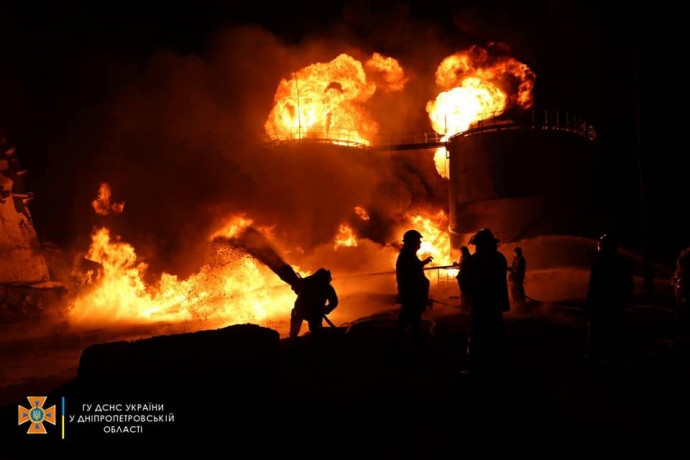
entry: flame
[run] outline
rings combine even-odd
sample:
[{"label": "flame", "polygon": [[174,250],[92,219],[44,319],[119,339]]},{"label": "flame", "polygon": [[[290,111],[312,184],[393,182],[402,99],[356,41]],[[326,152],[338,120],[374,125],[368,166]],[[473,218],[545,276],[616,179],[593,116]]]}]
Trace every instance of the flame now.
[{"label": "flame", "polygon": [[211,235],[210,240],[212,240],[218,236],[222,236],[230,238],[238,235],[245,229],[252,225],[254,221],[250,218],[247,218],[245,214],[241,214],[229,217],[221,227]]},{"label": "flame", "polygon": [[462,81],[459,86],[439,94],[434,101],[429,101],[426,108],[434,130],[438,133],[449,135],[464,131],[473,123],[502,113],[506,106],[508,98],[504,91],[492,83],[476,77],[468,77]]},{"label": "flame", "polygon": [[448,218],[444,210],[440,210],[434,213],[421,210],[416,213],[408,216],[409,223],[402,231],[410,228],[414,228],[420,232],[423,236],[420,249],[417,253],[421,259],[431,256],[434,258],[434,265],[450,265],[451,244],[448,229]]},{"label": "flame", "polygon": [[361,206],[355,206],[354,209],[355,214],[363,221],[367,221],[371,218],[366,210],[366,209]]},{"label": "flame", "polygon": [[422,209],[418,209],[406,215],[403,221],[398,222],[396,232],[402,237],[405,231],[411,229],[415,229],[422,234],[422,239],[420,248],[417,254],[421,260],[431,255],[434,259],[433,265],[451,265],[451,245],[450,236],[448,230],[449,220],[444,210],[432,211]]},{"label": "flame", "polygon": [[342,247],[356,247],[358,244],[357,239],[352,228],[344,223],[339,226],[338,232],[335,237],[334,248],[335,249]]},{"label": "flame", "polygon": [[[434,157],[434,162],[437,172],[444,178],[448,179],[450,175],[449,173],[448,156],[448,152],[446,147],[440,147],[435,150]],[[446,141],[448,136],[444,136],[441,141]]]},{"label": "flame", "polygon": [[366,61],[365,66],[369,69],[382,73],[385,86],[382,87],[386,91],[392,92],[401,91],[404,87],[408,80],[405,76],[403,68],[400,65],[397,60],[391,57],[387,57],[375,52],[370,59]]},{"label": "flame", "polygon": [[116,214],[122,213],[124,209],[124,202],[116,203],[110,203],[111,195],[111,190],[108,183],[102,182],[100,185],[97,199],[93,200],[91,204],[95,212],[100,215],[107,215],[111,213]]},{"label": "flame", "polygon": [[[116,321],[139,322],[164,321],[202,321],[216,325],[249,322],[263,324],[287,316],[294,301],[294,295],[287,284],[281,283],[270,269],[243,254],[231,254],[220,261],[202,266],[198,272],[183,280],[174,275],[163,273],[158,281],[148,285],[145,280],[147,264],[138,260],[135,250],[132,246],[111,236],[108,228],[97,228],[92,235],[92,243],[85,258],[102,266],[101,274],[95,278],[91,272],[86,274],[83,286],[70,308],[70,320],[77,324],[87,324]],[[239,217],[229,221],[222,231],[227,232],[237,231],[252,220]]]},{"label": "flame", "polygon": [[[444,135],[442,141],[455,134],[465,131],[473,124],[499,115],[512,106],[518,106],[524,109],[530,108],[533,102],[532,92],[536,76],[529,67],[504,53],[493,55],[486,49],[476,46],[468,50],[447,56],[436,69],[436,83],[443,91],[438,94],[434,100],[428,102],[426,107],[433,129],[438,133]],[[449,178],[446,166],[445,149],[437,149],[434,158],[437,170],[442,177]]]},{"label": "flame", "polygon": [[[265,124],[265,130],[272,140],[315,139],[323,139],[336,143],[357,143],[369,146],[371,138],[378,132],[378,124],[374,122],[364,105],[377,90],[376,84],[367,80],[367,76],[361,62],[346,54],[341,54],[330,62],[312,64],[292,74],[292,78],[281,80],[274,96],[275,103]],[[379,72],[384,72],[384,80],[388,89],[402,88],[405,78],[401,68],[395,59],[382,56],[376,52],[367,63],[367,67]]]}]

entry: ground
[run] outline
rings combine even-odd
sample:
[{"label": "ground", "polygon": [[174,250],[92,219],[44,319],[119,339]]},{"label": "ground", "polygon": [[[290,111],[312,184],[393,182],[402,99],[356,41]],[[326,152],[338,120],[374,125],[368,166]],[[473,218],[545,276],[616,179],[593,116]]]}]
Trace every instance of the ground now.
[{"label": "ground", "polygon": [[[190,442],[210,452],[249,449],[256,454],[285,454],[291,451],[307,457],[332,453],[403,459],[416,453],[432,458],[524,453],[533,457],[604,454],[664,458],[687,451],[683,438],[690,425],[683,418],[690,408],[690,365],[687,335],[675,318],[665,280],[659,280],[657,297],[653,303],[638,294],[627,316],[624,356],[619,361],[594,364],[586,359],[587,323],[583,297],[586,271],[562,270],[535,270],[527,276],[527,294],[537,301],[505,314],[509,348],[506,370],[499,380],[481,381],[466,373],[467,312],[459,303],[456,284],[436,279],[432,288],[434,307],[424,315],[424,351],[418,352],[407,345],[399,355],[390,353],[390,339],[397,315],[397,306],[374,302],[371,315],[347,319],[345,301],[331,317],[338,326],[319,339],[306,335],[290,340],[281,335],[276,361],[269,364],[270,381],[256,387],[239,385],[243,375],[229,376],[230,386],[169,403],[180,404],[174,431],[150,438],[158,451],[175,450]],[[39,446],[16,422],[16,405],[26,403],[26,396],[38,394],[75,401],[85,389],[74,384],[83,350],[91,344],[144,337],[153,330],[151,326],[122,330],[108,329],[75,333],[56,331],[48,336],[2,341],[2,432],[13,432],[22,447]],[[105,437],[111,448],[130,447],[132,434]],[[72,430],[72,443],[54,444],[54,448],[94,446]],[[172,326],[158,326],[157,335],[181,333]],[[136,447],[153,447],[142,435]]]}]

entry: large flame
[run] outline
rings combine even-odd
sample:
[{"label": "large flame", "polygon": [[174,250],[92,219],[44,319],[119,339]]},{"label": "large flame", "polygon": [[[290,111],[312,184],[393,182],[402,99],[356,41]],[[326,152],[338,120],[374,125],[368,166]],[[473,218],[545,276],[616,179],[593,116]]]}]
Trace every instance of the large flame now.
[{"label": "large flame", "polygon": [[375,52],[369,60],[364,65],[369,69],[381,73],[383,77],[383,81],[382,90],[390,92],[402,91],[408,80],[403,69],[397,60],[391,57],[387,57]]},{"label": "large flame", "polygon": [[409,214],[409,226],[419,231],[423,236],[421,246],[418,252],[419,257],[423,259],[431,255],[434,259],[434,265],[446,265],[450,264],[451,243],[448,231],[448,217],[442,209],[434,213],[421,210],[415,213]]},{"label": "large flame", "polygon": [[[249,322],[273,327],[277,323],[286,322],[294,301],[294,294],[288,285],[280,281],[273,269],[236,247],[215,242],[230,241],[254,224],[252,219],[243,214],[228,217],[209,238],[210,260],[195,273],[184,280],[166,272],[153,282],[147,273],[148,265],[139,259],[133,246],[113,236],[107,227],[96,228],[91,236],[92,242],[84,258],[89,268],[81,273],[82,279],[77,282],[79,289],[71,305],[69,314],[71,323],[85,325],[110,323],[118,321],[129,323],[174,322],[191,322],[189,328],[208,327]],[[419,257],[434,256],[435,265],[447,264],[450,251],[450,242],[447,230],[448,220],[444,211],[418,210],[409,214],[400,225],[401,235],[407,228],[417,228],[424,236]],[[338,230],[332,250],[359,246],[358,237],[348,224],[343,223]],[[359,219],[366,220],[370,217],[364,207],[358,206],[353,209]],[[266,227],[265,232],[270,233],[272,229]]]},{"label": "large flame", "polygon": [[[265,124],[266,133],[275,140],[312,139],[328,140],[337,143],[355,143],[369,145],[371,139],[378,131],[378,125],[371,117],[364,105],[377,90],[376,84],[368,79],[361,62],[346,54],[340,54],[330,62],[312,64],[292,74],[291,78],[281,80],[274,96],[275,103]],[[375,53],[367,63],[367,68],[384,74],[385,90],[398,90],[406,82],[402,69],[395,60]]]},{"label": "large flame", "polygon": [[[276,320],[288,314],[294,301],[294,294],[287,285],[281,282],[271,270],[245,254],[234,252],[225,247],[213,248],[214,261],[201,267],[198,272],[183,280],[174,275],[163,273],[157,282],[149,284],[145,281],[147,265],[138,260],[134,247],[113,237],[107,228],[97,228],[92,235],[92,242],[85,258],[100,265],[102,269],[96,277],[91,271],[84,274],[83,290],[77,295],[70,310],[70,320],[76,324],[120,321],[133,322],[169,321],[202,321],[209,325],[249,322],[264,324],[268,321]],[[231,220],[226,228],[214,234],[225,234],[246,227],[251,221],[242,216]]]},{"label": "large flame", "polygon": [[340,225],[338,231],[335,237],[334,245],[334,249],[337,249],[341,247],[355,247],[358,245],[357,238],[352,228],[348,224],[344,223]]},{"label": "large flame", "polygon": [[[436,70],[436,83],[442,90],[435,99],[427,103],[426,108],[434,131],[444,135],[443,140],[455,134],[465,131],[473,124],[499,115],[512,106],[518,106],[524,109],[530,108],[533,102],[532,92],[536,76],[529,67],[504,53],[496,55],[481,47],[475,46],[468,50],[445,57]],[[448,177],[446,153],[443,147],[435,152],[435,162],[437,170],[442,177]]]}]

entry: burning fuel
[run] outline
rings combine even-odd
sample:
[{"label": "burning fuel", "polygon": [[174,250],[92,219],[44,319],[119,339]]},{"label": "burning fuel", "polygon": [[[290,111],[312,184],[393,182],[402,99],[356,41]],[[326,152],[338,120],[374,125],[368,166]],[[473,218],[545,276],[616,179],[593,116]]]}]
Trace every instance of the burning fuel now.
[{"label": "burning fuel", "polygon": [[[377,90],[377,84],[369,79],[361,62],[346,54],[340,54],[330,62],[312,64],[293,73],[290,78],[281,80],[274,96],[275,104],[265,124],[266,133],[275,140],[316,139],[328,139],[338,143],[342,142],[369,145],[373,136],[378,132],[379,126],[372,118],[365,105]],[[371,73],[377,73],[383,76],[383,89],[389,91],[398,91],[402,89],[406,81],[403,70],[395,59],[375,53],[365,64]]]},{"label": "burning fuel", "polygon": [[[132,246],[113,237],[107,228],[98,228],[93,232],[91,245],[84,258],[101,266],[97,274],[90,270],[83,274],[84,282],[70,309],[70,320],[76,324],[93,324],[117,322],[184,321],[202,321],[209,325],[214,325],[243,322],[262,322],[268,318],[278,318],[285,314],[285,305],[291,305],[292,295],[288,287],[278,282],[271,271],[281,259],[267,247],[261,245],[261,240],[247,232],[245,217],[239,217],[233,228],[245,228],[239,234],[243,236],[243,248],[227,243],[231,239],[215,236],[209,244],[211,255],[209,262],[201,267],[199,271],[186,279],[180,279],[174,275],[163,273],[158,281],[153,283],[146,282],[148,265],[138,258],[135,250]],[[252,253],[261,255],[264,259],[260,261],[252,257]]]},{"label": "burning fuel", "polygon": [[[256,182],[279,191],[270,198],[316,200],[319,206],[309,204],[281,209],[247,210],[227,213],[203,234],[196,235],[208,254],[190,275],[183,277],[163,271],[153,274],[141,252],[105,227],[94,229],[78,284],[69,309],[69,320],[76,324],[96,324],[118,320],[132,322],[169,321],[206,321],[206,326],[246,322],[262,324],[288,317],[294,301],[286,266],[298,277],[324,265],[332,269],[336,283],[339,275],[364,271],[381,272],[393,267],[401,234],[414,227],[424,235],[419,257],[433,256],[435,265],[451,265],[447,215],[440,205],[426,202],[415,195],[424,188],[413,184],[427,183],[411,164],[390,166],[385,158],[360,164],[358,157],[341,158],[354,149],[326,150],[327,168],[319,169],[312,159],[323,157],[321,147],[318,151],[288,150],[294,160],[273,153],[269,158],[282,162],[280,167],[310,169],[335,176],[319,182],[311,180],[311,175],[293,176],[284,171],[274,180],[264,173],[275,172],[247,160],[243,167],[256,168]],[[273,141],[316,139],[337,144],[370,145],[380,127],[368,106],[376,91],[403,98],[409,77],[396,59],[375,53],[363,63],[344,53],[327,62],[317,62],[292,72],[279,82],[264,128]],[[492,56],[490,52],[477,47],[445,58],[436,71],[436,82],[442,92],[425,106],[435,131],[448,135],[465,130],[478,120],[501,113],[511,106],[529,107],[534,75],[526,66],[505,55]],[[114,201],[110,185],[103,183],[92,206],[99,215],[123,213],[124,202]],[[329,189],[335,193],[336,202],[324,199]],[[254,207],[263,196],[250,196]],[[300,222],[296,231],[291,223]]]},{"label": "burning fuel", "polygon": [[[533,104],[532,92],[536,76],[528,66],[507,55],[503,49],[490,49],[474,46],[468,50],[445,57],[436,70],[436,85],[442,90],[434,100],[428,101],[426,107],[432,127],[438,133],[444,135],[444,140],[453,135],[465,131],[475,123],[500,115],[513,106],[528,110]],[[445,149],[441,148],[435,153],[435,162],[438,173],[448,179]]]},{"label": "burning fuel", "polygon": [[338,232],[335,238],[334,247],[336,249],[340,247],[357,247],[357,239],[352,228],[346,224],[341,224],[339,227]]},{"label": "burning fuel", "polygon": [[109,183],[101,183],[99,189],[98,197],[92,201],[92,206],[95,212],[100,215],[117,214],[122,213],[124,209],[124,202],[117,203],[115,202],[111,203],[111,191]]}]

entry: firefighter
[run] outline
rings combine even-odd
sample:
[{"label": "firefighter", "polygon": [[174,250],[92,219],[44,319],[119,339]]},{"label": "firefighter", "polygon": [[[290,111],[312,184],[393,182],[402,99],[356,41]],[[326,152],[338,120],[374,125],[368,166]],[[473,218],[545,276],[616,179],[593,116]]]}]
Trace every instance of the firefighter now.
[{"label": "firefighter", "polygon": [[[460,249],[461,256],[459,262],[453,264],[458,266],[458,273],[455,279],[458,281],[458,285],[460,285],[460,274],[462,271],[462,265],[466,263],[470,263],[471,254],[467,246],[463,245]],[[460,288],[460,293],[461,305],[465,308],[470,309],[469,304],[470,300],[462,291]]]},{"label": "firefighter", "polygon": [[297,294],[294,306],[291,313],[290,328],[289,336],[294,338],[298,336],[303,321],[307,321],[310,333],[315,334],[321,330],[324,316],[330,313],[338,306],[339,300],[335,289],[331,283],[332,279],[330,271],[324,268],[319,268],[315,273],[307,277],[301,279],[292,285],[293,289]]},{"label": "firefighter", "polygon": [[498,250],[497,245],[498,241],[489,228],[482,228],[468,242],[476,248],[470,258],[461,264],[458,280],[462,294],[468,298],[471,312],[471,323],[469,336],[468,355],[469,372],[480,377],[495,377],[501,369],[504,352],[504,336],[503,313],[510,310],[507,280],[507,259]]},{"label": "firefighter", "polygon": [[508,279],[512,301],[516,306],[520,306],[524,305],[526,298],[524,287],[524,282],[526,270],[526,261],[523,255],[522,248],[516,245],[513,252],[513,258],[509,267],[508,268]]},{"label": "firefighter", "polygon": [[595,261],[590,271],[587,296],[587,301],[589,309],[589,343],[591,359],[596,362],[602,362],[617,358],[621,350],[621,344],[625,311],[632,303],[632,298],[634,287],[634,281],[631,269],[627,261],[619,254],[617,243],[611,235],[605,234],[600,237],[597,246],[597,253]]},{"label": "firefighter", "polygon": [[676,312],[677,317],[684,323],[687,323],[690,316],[690,247],[681,251],[676,260],[676,265],[671,282],[674,289]]},{"label": "firefighter", "polygon": [[422,235],[416,230],[412,229],[405,232],[403,236],[403,244],[396,261],[396,276],[398,296],[401,306],[397,323],[394,334],[394,349],[398,351],[405,328],[410,325],[413,342],[417,349],[421,349],[421,316],[423,312],[429,305],[429,290],[430,282],[424,273],[424,266],[434,259],[430,256],[422,260],[417,257],[417,253],[421,246]]}]

